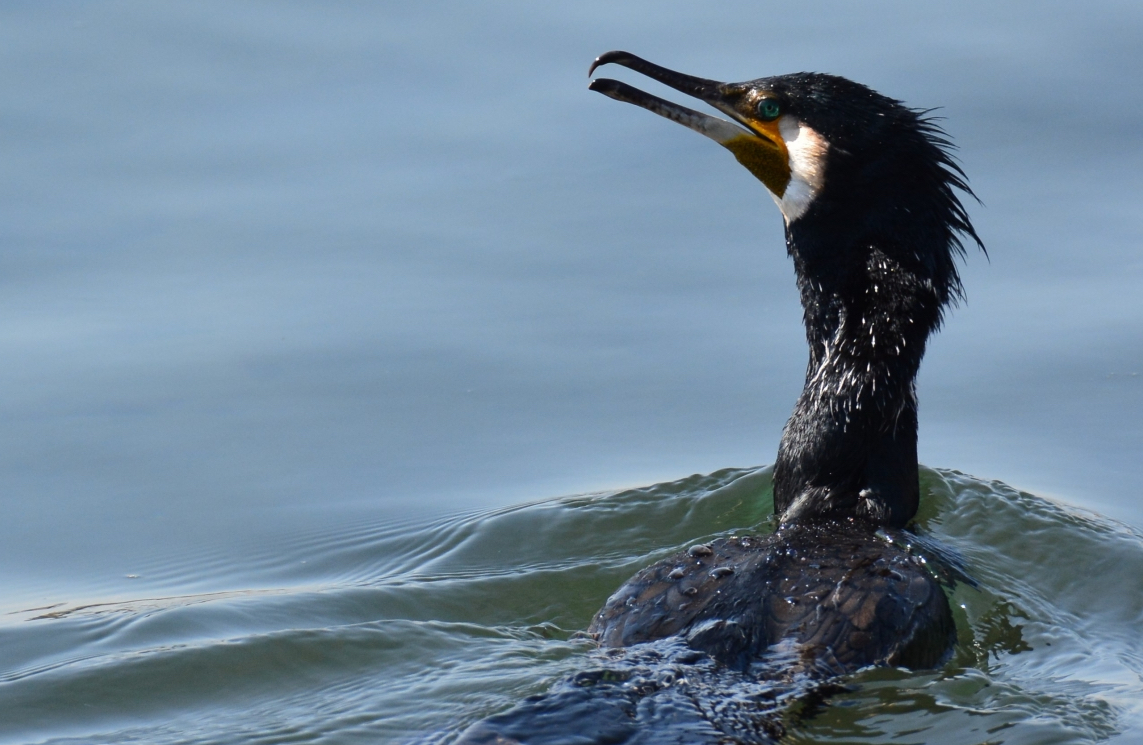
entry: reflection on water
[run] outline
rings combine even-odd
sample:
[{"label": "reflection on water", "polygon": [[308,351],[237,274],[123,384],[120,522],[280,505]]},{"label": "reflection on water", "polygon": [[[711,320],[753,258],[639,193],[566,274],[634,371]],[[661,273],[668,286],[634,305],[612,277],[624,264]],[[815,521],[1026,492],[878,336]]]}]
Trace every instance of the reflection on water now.
[{"label": "reflection on water", "polygon": [[[631,491],[573,497],[408,526],[397,532],[383,525],[361,528],[347,551],[337,535],[328,535],[326,575],[308,584],[269,591],[158,598],[29,610],[8,617],[0,632],[3,651],[0,740],[279,742],[282,738],[446,742],[467,723],[510,706],[580,668],[591,645],[576,636],[613,589],[636,570],[701,538],[770,529],[770,469],[735,469]],[[1132,741],[1143,734],[1143,642],[1135,631],[1143,614],[1143,535],[1123,525],[957,472],[924,470],[920,530],[962,554],[979,588],[960,586],[952,593],[961,638],[953,658],[938,671],[871,670],[852,677],[852,687],[814,715],[788,724],[792,742],[1014,743]]]}]

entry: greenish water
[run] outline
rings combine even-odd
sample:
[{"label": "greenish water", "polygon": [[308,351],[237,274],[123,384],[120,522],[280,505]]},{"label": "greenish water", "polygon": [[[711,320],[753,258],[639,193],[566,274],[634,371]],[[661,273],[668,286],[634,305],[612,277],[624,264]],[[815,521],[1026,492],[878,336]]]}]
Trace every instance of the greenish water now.
[{"label": "greenish water", "polygon": [[[623,492],[577,496],[405,525],[376,525],[294,536],[289,558],[303,581],[231,592],[169,597],[129,597],[97,604],[74,603],[7,614],[0,630],[0,741],[198,743],[371,742],[448,742],[468,723],[506,708],[582,666],[592,645],[576,637],[611,591],[639,568],[700,538],[769,529],[770,470],[738,468]],[[938,671],[870,670],[852,677],[853,689],[807,720],[790,724],[790,743],[1024,743],[1137,742],[1143,735],[1143,536],[1128,527],[956,471],[924,470],[920,529],[963,555],[979,589],[960,586],[953,592],[960,640],[953,658]]]}]

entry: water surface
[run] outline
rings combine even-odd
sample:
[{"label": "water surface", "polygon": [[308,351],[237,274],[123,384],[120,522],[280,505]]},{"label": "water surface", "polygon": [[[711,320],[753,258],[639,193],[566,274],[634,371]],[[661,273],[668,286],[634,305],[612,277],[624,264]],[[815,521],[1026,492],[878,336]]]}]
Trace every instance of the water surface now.
[{"label": "water surface", "polygon": [[[963,653],[935,678],[879,673],[805,729],[809,741],[897,735],[934,717],[942,737],[1020,742],[1044,719],[1087,740],[1137,731],[1137,614],[1122,591],[1106,609],[1090,593],[1123,586],[1143,508],[1136,496],[1143,448],[1143,261],[1139,260],[1143,111],[1137,80],[1143,13],[1135,3],[800,3],[795,6],[582,3],[566,7],[513,3],[466,5],[9,3],[0,12],[0,190],[0,611],[0,740],[263,742],[430,737],[540,689],[583,657],[571,635],[627,574],[675,544],[761,523],[765,498],[725,513],[654,523],[740,466],[771,461],[805,367],[799,310],[777,212],[757,182],[710,142],[586,90],[586,66],[599,52],[622,47],[685,72],[732,80],[809,68],[847,75],[920,107],[938,106],[983,206],[969,205],[992,258],[970,254],[963,270],[969,299],[933,341],[919,380],[922,460],[979,477],[931,476],[941,525],[992,589],[966,598],[965,634],[1019,626],[1028,649]],[[645,511],[609,522],[637,487],[695,474],[723,474],[650,491]],[[977,490],[1014,515],[956,520]],[[1018,535],[1045,509],[1060,533]],[[528,550],[518,538],[523,530],[556,538]],[[559,495],[601,493],[576,512]],[[568,514],[591,520],[593,535],[575,536]]]},{"label": "water surface", "polygon": [[[462,727],[587,666],[591,645],[576,636],[617,585],[640,568],[702,538],[770,531],[770,469],[732,469],[640,489],[559,499],[405,525],[382,523],[342,531],[296,535],[283,562],[308,562],[305,581],[237,592],[123,599],[31,609],[5,617],[1,690],[7,714],[0,730],[4,742],[450,742]],[[809,720],[786,722],[792,742],[1020,743],[1134,741],[1143,733],[1143,645],[1136,630],[1143,619],[1143,534],[1116,522],[956,472],[924,470],[924,505],[917,528],[961,553],[979,588],[958,586],[952,597],[960,638],[954,657],[938,671],[870,670],[850,678],[851,689]]]}]

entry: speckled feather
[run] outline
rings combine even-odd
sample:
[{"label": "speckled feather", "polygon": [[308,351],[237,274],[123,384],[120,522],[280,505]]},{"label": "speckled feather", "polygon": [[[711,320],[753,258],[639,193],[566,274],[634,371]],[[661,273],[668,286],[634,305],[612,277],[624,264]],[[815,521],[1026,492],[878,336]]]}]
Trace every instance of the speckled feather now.
[{"label": "speckled feather", "polygon": [[955,629],[946,599],[938,581],[926,570],[923,559],[891,544],[859,522],[843,521],[819,524],[786,526],[771,536],[723,539],[673,556],[639,572],[609,599],[588,630],[606,647],[622,647],[675,635],[686,637],[688,645],[732,666],[744,667],[778,641],[789,640],[798,644],[802,666],[816,674],[838,674],[876,663],[930,668],[944,658],[955,639]]}]

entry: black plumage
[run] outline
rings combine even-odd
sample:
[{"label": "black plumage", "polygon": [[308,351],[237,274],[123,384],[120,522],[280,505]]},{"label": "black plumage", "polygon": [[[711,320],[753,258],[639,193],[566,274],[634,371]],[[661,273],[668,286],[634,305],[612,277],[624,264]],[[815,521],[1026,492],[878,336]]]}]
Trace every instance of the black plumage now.
[{"label": "black plumage", "polygon": [[[623,52],[609,52],[592,65],[618,63],[699,99],[728,115],[732,122],[701,114],[614,80],[594,79],[591,89],[664,115],[721,143],[768,187],[786,218],[786,246],[795,268],[810,355],[804,388],[784,429],[774,470],[774,498],[779,527],[772,535],[725,539],[678,553],[638,573],[612,596],[588,629],[606,650],[612,673],[584,686],[565,686],[473,728],[464,742],[768,742],[781,732],[774,713],[783,695],[811,695],[837,676],[874,664],[930,667],[940,663],[955,644],[955,625],[941,582],[929,569],[939,556],[919,557],[904,529],[917,513],[919,495],[915,380],[928,338],[940,325],[945,309],[963,295],[956,262],[964,253],[963,239],[982,246],[957,193],[972,195],[941,128],[923,113],[842,77],[804,72],[730,84],[682,75]],[[681,666],[691,671],[662,684],[661,673]],[[586,718],[595,720],[591,732],[576,726]]]},{"label": "black plumage", "polygon": [[963,295],[955,259],[964,252],[960,235],[980,242],[955,191],[970,193],[961,172],[949,155],[948,142],[932,120],[859,84],[834,76],[804,73],[757,81],[789,101],[789,113],[807,123],[829,143],[823,189],[803,215],[786,225],[786,243],[796,271],[810,353],[804,390],[786,427],[775,466],[775,506],[780,515],[802,498],[797,515],[856,516],[900,528],[915,515],[918,497],[916,401],[914,383],[928,336],[939,326],[945,306]]}]

